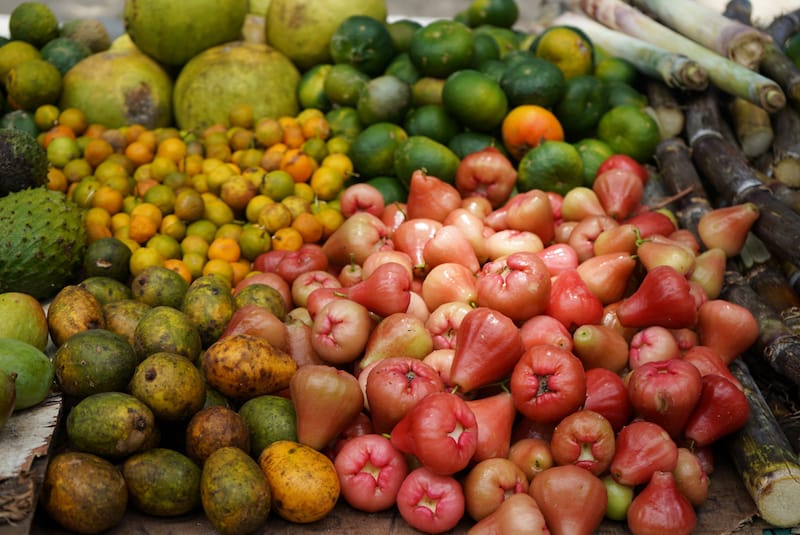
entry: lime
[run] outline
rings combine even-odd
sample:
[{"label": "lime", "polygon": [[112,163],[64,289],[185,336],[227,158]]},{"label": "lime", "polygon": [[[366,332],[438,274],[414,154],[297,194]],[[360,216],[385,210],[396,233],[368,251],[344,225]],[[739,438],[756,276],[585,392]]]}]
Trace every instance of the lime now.
[{"label": "lime", "polygon": [[489,134],[469,131],[462,131],[451,138],[447,146],[455,153],[458,158],[462,159],[471,153],[479,151],[487,147],[494,147],[507,156],[507,152],[501,141],[497,138]]},{"label": "lime", "polygon": [[506,95],[511,106],[517,106],[525,104],[533,104],[548,108],[551,108],[561,100],[565,90],[565,77],[561,70],[553,63],[547,60],[535,57],[524,61],[515,62],[504,71],[500,81],[500,86]]},{"label": "lime", "polygon": [[362,129],[362,126],[358,117],[358,113],[354,107],[342,106],[333,109],[327,112],[325,116],[331,132],[331,139],[338,137],[342,137],[351,140],[355,138]]},{"label": "lime", "polygon": [[638,77],[638,71],[636,67],[628,61],[622,58],[610,56],[612,57],[606,57],[596,62],[593,74],[600,79],[608,82],[615,81],[622,82],[633,85]]},{"label": "lime", "polygon": [[502,59],[507,69],[510,69],[518,64],[540,59],[532,51],[525,49],[519,49],[508,52]]},{"label": "lime", "polygon": [[353,165],[355,173],[363,180],[383,175],[394,175],[394,153],[399,144],[409,136],[401,126],[390,122],[380,122],[368,126],[357,135],[349,147],[348,155]]},{"label": "lime", "polygon": [[396,54],[407,52],[414,34],[422,25],[420,22],[412,19],[402,18],[387,23],[387,29],[390,35],[395,53]]},{"label": "lime", "polygon": [[57,17],[49,6],[40,2],[22,2],[12,10],[8,22],[11,40],[19,40],[27,42],[39,49],[49,41],[59,36],[59,23]]},{"label": "lime", "polygon": [[477,70],[487,75],[494,80],[499,83],[507,67],[504,61],[500,59],[487,59],[480,63]]},{"label": "lime", "polygon": [[355,107],[357,103],[359,94],[370,79],[368,75],[359,70],[354,66],[348,63],[334,64],[329,70],[325,78],[323,88],[328,99],[334,106],[342,106]]},{"label": "lime", "polygon": [[263,178],[259,189],[261,194],[265,195],[274,201],[279,202],[290,195],[294,193],[294,178],[287,172],[279,169],[268,172]]},{"label": "lime", "polygon": [[466,11],[467,20],[469,25],[473,27],[484,25],[491,25],[504,28],[511,28],[517,21],[519,17],[519,11],[516,0],[472,0]]},{"label": "lime", "polygon": [[383,72],[394,54],[394,46],[391,35],[385,24],[377,19],[364,15],[351,15],[342,21],[336,29],[330,39],[330,53],[335,64],[347,63],[351,64],[361,71],[371,76],[375,76]]},{"label": "lime", "polygon": [[583,184],[584,178],[584,172],[582,159],[578,151],[572,144],[562,141],[545,141],[527,152],[519,162],[518,169],[517,188],[522,192],[537,189],[553,192],[563,195],[570,190]]},{"label": "lime", "polygon": [[412,86],[412,102],[413,106],[420,106],[428,104],[442,104],[442,91],[444,86],[445,80],[440,78],[428,77],[420,77]]},{"label": "lime", "polygon": [[606,83],[608,90],[609,106],[612,107],[622,105],[632,105],[642,108],[647,106],[648,100],[646,95],[639,91],[634,87],[627,83],[619,81],[608,81]]},{"label": "lime", "polygon": [[41,53],[36,47],[25,41],[11,41],[0,47],[0,81],[4,81],[11,68],[24,61],[31,59],[41,59]]},{"label": "lime", "polygon": [[492,60],[500,60],[500,50],[496,40],[486,34],[475,34],[473,41],[473,55],[472,66],[479,68],[485,61]]},{"label": "lime", "polygon": [[406,52],[402,52],[395,55],[395,56],[386,68],[383,74],[393,75],[411,85],[417,82],[420,78],[420,74],[418,70],[411,60],[409,54]]},{"label": "lime", "polygon": [[596,138],[587,137],[578,141],[573,144],[580,154],[583,163],[584,175],[584,186],[591,187],[594,182],[598,167],[608,158],[614,154],[614,152],[610,145]]},{"label": "lime", "polygon": [[590,74],[593,70],[593,46],[591,40],[580,30],[574,27],[562,25],[555,25],[546,29],[535,39],[530,48],[536,56],[551,61],[561,69],[567,79],[580,74]]},{"label": "lime", "polygon": [[658,123],[645,111],[641,108],[633,105],[620,105],[610,109],[601,117],[597,127],[597,138],[607,143],[617,153],[625,154],[643,163],[651,159],[660,138]]},{"label": "lime", "polygon": [[438,19],[423,27],[414,33],[408,49],[411,59],[423,75],[444,78],[457,71],[468,67],[472,64],[473,46],[473,35],[471,29],[463,23],[450,19]]},{"label": "lime", "polygon": [[319,64],[314,66],[302,74],[297,90],[298,94],[298,101],[302,109],[313,108],[325,111],[331,108],[331,103],[325,91],[325,81],[329,72],[332,67],[330,64]]},{"label": "lime", "polygon": [[574,140],[589,134],[593,130],[600,118],[609,108],[609,97],[607,84],[600,79],[591,75],[578,75],[567,80],[565,86],[563,97],[555,107],[554,110],[565,131],[565,135],[568,140]]},{"label": "lime", "polygon": [[497,43],[500,53],[501,59],[511,52],[519,49],[520,41],[520,37],[518,33],[511,29],[489,24],[476,26],[473,31],[473,35],[478,35],[485,34],[491,36]]},{"label": "lime", "polygon": [[442,99],[445,109],[450,113],[464,126],[470,129],[483,132],[488,132],[500,125],[508,110],[508,100],[500,84],[484,73],[473,69],[464,69],[450,75],[445,81],[442,91]]},{"label": "lime", "polygon": [[394,164],[395,176],[408,188],[414,170],[423,169],[429,175],[435,176],[444,182],[453,183],[460,160],[451,149],[445,145],[435,141],[425,136],[410,136],[400,143],[394,153]]},{"label": "lime", "polygon": [[412,110],[405,119],[403,126],[409,136],[419,135],[423,135],[441,143],[446,143],[461,130],[459,123],[440,105],[429,104],[421,106]]},{"label": "lime", "polygon": [[406,202],[408,192],[402,182],[393,176],[379,176],[368,180],[367,183],[379,190],[383,197],[385,206],[396,202]]},{"label": "lime", "polygon": [[372,79],[362,88],[359,94],[356,107],[361,124],[368,125],[380,122],[391,122],[398,123],[402,121],[412,104],[412,97],[411,86],[404,81],[392,75],[383,75]]},{"label": "lime", "polygon": [[59,71],[62,76],[77,63],[88,56],[92,53],[88,46],[77,40],[65,37],[58,37],[51,40],[39,50],[43,59],[53,64]]}]

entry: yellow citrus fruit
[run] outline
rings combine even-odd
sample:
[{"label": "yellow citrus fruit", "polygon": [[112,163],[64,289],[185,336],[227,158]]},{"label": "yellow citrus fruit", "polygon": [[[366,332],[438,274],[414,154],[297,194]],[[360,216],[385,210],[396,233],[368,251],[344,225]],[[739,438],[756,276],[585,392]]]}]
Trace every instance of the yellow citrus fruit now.
[{"label": "yellow citrus fruit", "polygon": [[557,25],[548,28],[538,35],[529,48],[536,56],[553,62],[563,73],[566,79],[582,74],[591,74],[594,68],[593,61],[594,55],[592,41],[581,31],[571,26]]},{"label": "yellow citrus fruit", "polygon": [[50,63],[42,59],[29,59],[18,64],[11,68],[5,78],[5,85],[8,99],[15,107],[27,110],[34,110],[40,106],[57,102],[62,90],[62,77],[57,68]]},{"label": "yellow citrus fruit", "polygon": [[40,2],[29,1],[19,3],[11,12],[8,22],[8,27],[11,39],[27,42],[38,48],[42,47],[49,41],[59,36],[59,22],[55,14],[47,4]]}]

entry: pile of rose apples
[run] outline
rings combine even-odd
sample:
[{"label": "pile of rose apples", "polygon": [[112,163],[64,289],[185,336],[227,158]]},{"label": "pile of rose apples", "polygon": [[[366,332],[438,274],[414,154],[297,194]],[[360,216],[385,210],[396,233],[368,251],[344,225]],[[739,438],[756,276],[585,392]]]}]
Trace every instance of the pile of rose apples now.
[{"label": "pile of rose apples", "polygon": [[643,198],[649,170],[626,156],[613,156],[602,165],[592,186],[576,188],[562,196],[539,190],[514,193],[516,170],[503,153],[491,147],[465,157],[452,184],[418,170],[411,179],[407,203],[385,205],[379,192],[365,183],[349,187],[340,202],[347,221],[321,245],[306,245],[294,252],[270,251],[255,259],[253,282],[271,283],[292,304],[288,322],[306,327],[286,338],[286,331],[252,317],[230,324],[227,333],[260,332],[290,350],[300,365],[288,389],[296,408],[298,440],[330,454],[339,475],[342,497],[357,510],[372,512],[395,507],[410,526],[431,534],[451,530],[468,514],[471,534],[523,532],[579,535],[592,533],[605,518],[625,522],[633,534],[689,534],[696,526],[696,508],[705,502],[714,465],[712,444],[742,427],[749,416],[748,401],[727,365],[755,341],[759,329],[749,310],[719,298],[727,258],[738,254],[759,211],[751,204],[717,208],[704,215],[695,230],[680,229],[668,211],[647,208]]}]

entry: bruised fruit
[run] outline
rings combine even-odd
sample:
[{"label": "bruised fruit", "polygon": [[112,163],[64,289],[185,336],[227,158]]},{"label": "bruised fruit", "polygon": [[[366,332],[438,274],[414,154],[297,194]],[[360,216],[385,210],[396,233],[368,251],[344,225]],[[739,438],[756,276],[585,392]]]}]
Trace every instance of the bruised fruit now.
[{"label": "bruised fruit", "polygon": [[255,460],[244,451],[235,447],[225,447],[217,450],[210,455],[203,465],[200,486],[202,507],[212,526],[223,535],[236,535],[254,532],[266,522],[271,506],[271,493],[266,477]]},{"label": "bruised fruit", "polygon": [[199,369],[185,356],[167,352],[158,352],[148,356],[137,366],[129,385],[130,393],[148,405],[158,419],[165,421],[186,421],[204,406],[206,396],[205,382]]},{"label": "bruised fruit", "polygon": [[285,397],[277,395],[262,395],[250,399],[242,404],[238,412],[245,423],[249,433],[250,449],[251,455],[255,458],[271,443],[281,440],[297,440],[296,410],[292,401]]},{"label": "bruised fruit", "polygon": [[78,285],[86,289],[103,305],[112,302],[132,298],[132,294],[130,286],[120,281],[110,277],[102,276],[91,276],[82,280]]},{"label": "bruised fruit", "polygon": [[201,356],[201,365],[208,384],[230,399],[244,401],[260,395],[272,394],[288,387],[291,378],[297,368],[297,364],[290,354],[275,347],[266,339],[244,334],[238,334],[220,339],[209,347]]},{"label": "bruised fruit", "polygon": [[139,358],[143,359],[152,354],[159,352],[167,352],[179,354],[194,362],[202,349],[200,336],[197,330],[184,313],[177,309],[167,306],[156,306],[145,312],[137,324],[133,334],[133,347]]},{"label": "bruised fruit", "polygon": [[39,404],[46,398],[50,391],[52,386],[54,375],[53,363],[45,353],[30,344],[14,339],[0,339],[0,370],[4,370],[8,374],[16,374],[15,387],[15,410],[25,409]]},{"label": "bruised fruit", "polygon": [[139,359],[127,339],[118,334],[106,329],[93,329],[77,333],[56,349],[53,358],[56,379],[63,392],[68,395],[80,399],[95,393],[113,391],[124,391],[132,376]]},{"label": "bruised fruit", "polygon": [[237,447],[246,451],[250,452],[250,436],[248,427],[241,415],[229,407],[217,405],[204,408],[194,414],[186,426],[185,449],[187,456],[201,465],[212,452],[222,447],[231,446]]},{"label": "bruised fruit", "polygon": [[53,298],[48,308],[47,317],[50,336],[57,347],[61,345],[74,334],[90,329],[105,328],[105,319],[100,301],[87,289],[78,285],[69,285],[62,288]]},{"label": "bruised fruit", "polygon": [[119,392],[105,392],[88,396],[76,404],[70,411],[66,420],[66,430],[68,441],[73,449],[110,458],[122,458],[139,451],[150,445],[156,431],[154,414],[146,404],[130,394]]},{"label": "bruised fruit", "polygon": [[126,511],[128,500],[128,490],[124,479],[118,468],[108,460],[90,453],[72,451],[57,454],[50,461],[47,467],[41,491],[40,502],[51,518],[64,528],[78,533],[93,534],[105,531],[119,524],[122,520]]},{"label": "bruised fruit", "polygon": [[199,277],[192,282],[186,292],[180,309],[186,314],[190,322],[195,325],[200,335],[203,347],[209,346],[220,337],[233,314],[235,309],[234,300],[227,282],[221,277],[213,275],[205,275]]},{"label": "bruised fruit", "polygon": [[173,308],[180,308],[189,285],[177,272],[160,265],[154,265],[145,268],[134,277],[130,284],[133,297],[154,307],[160,305],[169,306]]},{"label": "bruised fruit", "polygon": [[200,505],[200,482],[201,468],[185,455],[175,450],[166,448],[154,448],[133,455],[124,461],[121,469],[127,485],[131,504],[145,514],[162,517],[171,517],[191,512]]},{"label": "bruised fruit", "polygon": [[151,307],[145,303],[134,299],[126,299],[107,303],[102,306],[102,311],[106,321],[106,328],[126,338],[129,343],[133,346],[135,329],[140,321]]}]

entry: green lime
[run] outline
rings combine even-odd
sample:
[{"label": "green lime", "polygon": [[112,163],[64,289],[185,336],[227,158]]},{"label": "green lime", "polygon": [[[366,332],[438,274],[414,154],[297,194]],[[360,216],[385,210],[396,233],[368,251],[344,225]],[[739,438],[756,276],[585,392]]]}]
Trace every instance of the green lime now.
[{"label": "green lime", "polygon": [[509,52],[502,58],[506,68],[509,69],[521,63],[526,63],[533,60],[537,61],[541,59],[536,57],[532,51],[525,49],[518,49]]},{"label": "green lime", "polygon": [[412,110],[405,119],[403,126],[409,136],[419,135],[423,135],[441,143],[448,143],[451,138],[461,131],[458,121],[451,116],[441,105],[430,104],[421,106]]},{"label": "green lime", "polygon": [[526,104],[533,104],[548,108],[552,108],[561,100],[565,90],[565,77],[561,70],[554,64],[547,60],[533,57],[528,60],[516,62],[505,70],[500,81],[500,86],[508,98],[509,105],[513,107]]},{"label": "green lime", "polygon": [[599,79],[609,82],[615,81],[622,82],[633,85],[636,81],[638,76],[638,71],[636,67],[628,61],[622,58],[616,57],[606,57],[595,63],[594,74]]},{"label": "green lime", "polygon": [[404,81],[410,85],[412,85],[420,79],[420,74],[418,70],[411,60],[409,54],[406,52],[402,52],[395,55],[395,56],[386,68],[383,74],[392,75]]},{"label": "green lime", "polygon": [[416,107],[431,104],[442,104],[442,91],[444,86],[445,80],[440,78],[430,77],[420,77],[412,86],[412,105]]},{"label": "green lime", "polygon": [[485,62],[489,60],[500,60],[500,50],[496,40],[486,34],[475,34],[473,41],[473,54],[472,67],[478,68]]},{"label": "green lime", "polygon": [[356,108],[361,123],[367,125],[379,122],[389,122],[400,123],[412,105],[412,95],[411,86],[404,81],[392,75],[383,75],[372,79],[362,88],[357,101]]},{"label": "green lime", "polygon": [[355,173],[363,180],[384,175],[394,176],[394,153],[399,144],[409,136],[401,126],[388,122],[380,122],[368,126],[358,134],[350,145],[348,155],[353,165]]},{"label": "green lime", "polygon": [[593,70],[593,44],[586,34],[579,29],[571,26],[559,25],[547,27],[533,42],[530,48],[536,56],[546,59],[554,63],[563,73],[567,79],[581,74],[590,74]]},{"label": "green lime", "polygon": [[284,170],[276,169],[265,174],[262,180],[259,190],[261,194],[265,195],[274,201],[279,202],[290,195],[294,193],[295,182],[292,176]]},{"label": "green lime", "polygon": [[384,22],[365,15],[351,15],[343,20],[336,29],[330,39],[330,50],[333,61],[338,64],[349,63],[370,76],[375,76],[383,72],[394,54],[394,46],[391,35]]},{"label": "green lime", "polygon": [[660,138],[658,123],[642,108],[632,105],[620,105],[609,109],[601,118],[598,124],[596,137],[605,142],[617,153],[627,154],[641,163],[645,163],[652,158]]},{"label": "green lime", "polygon": [[500,59],[504,58],[507,54],[519,49],[520,41],[520,37],[518,33],[511,29],[489,24],[476,26],[473,30],[473,35],[478,35],[485,34],[491,36],[497,43],[500,54]]},{"label": "green lime", "polygon": [[62,77],[58,69],[52,64],[42,59],[32,59],[23,62],[13,67],[6,76],[6,90],[8,100],[14,107],[29,110],[34,110],[40,106],[57,102],[61,93],[62,85]]},{"label": "green lime", "polygon": [[500,59],[489,59],[482,62],[478,67],[479,71],[487,75],[499,84],[507,67],[504,61]]},{"label": "green lime", "polygon": [[343,106],[332,109],[325,114],[331,133],[331,138],[338,137],[343,137],[350,140],[354,139],[363,128],[358,117],[358,113],[354,107]]},{"label": "green lime", "polygon": [[402,18],[387,23],[387,28],[392,40],[394,50],[396,54],[407,52],[414,34],[423,25],[418,21],[406,18]]},{"label": "green lime", "polygon": [[11,68],[24,61],[31,59],[41,59],[41,53],[36,47],[29,43],[24,41],[11,41],[0,47],[0,81],[4,81]]},{"label": "green lime", "polygon": [[329,101],[335,106],[342,106],[355,107],[360,93],[370,79],[368,75],[349,63],[334,64],[328,71],[323,84],[325,93]]},{"label": "green lime", "polygon": [[563,195],[570,190],[583,184],[584,176],[583,161],[578,151],[572,144],[562,141],[545,141],[527,152],[519,162],[518,169],[517,188],[522,192],[534,189],[553,192]]},{"label": "green lime", "polygon": [[318,64],[303,73],[297,87],[298,101],[302,109],[313,108],[325,111],[331,109],[331,103],[325,91],[325,80],[333,65],[327,64]]},{"label": "green lime", "polygon": [[445,109],[464,126],[475,131],[490,132],[501,124],[509,108],[507,97],[500,84],[484,73],[473,69],[464,69],[454,73],[447,78],[442,89],[442,99]]},{"label": "green lime", "polygon": [[427,174],[434,176],[447,183],[453,183],[460,160],[449,147],[425,136],[410,136],[398,145],[394,155],[394,165],[395,175],[407,188],[414,170],[424,169]]},{"label": "green lime", "polygon": [[471,153],[479,151],[487,147],[494,147],[507,156],[509,156],[501,141],[497,138],[489,134],[469,131],[462,131],[451,138],[447,146],[455,153],[458,158],[462,159]]},{"label": "green lime", "polygon": [[260,254],[270,249],[271,241],[270,234],[263,228],[257,225],[245,225],[239,238],[239,243],[242,256],[251,261],[255,259]]},{"label": "green lime", "polygon": [[555,107],[554,111],[564,129],[567,139],[574,140],[589,134],[594,128],[602,115],[609,109],[609,98],[607,85],[597,77],[590,75],[578,75],[567,80],[565,86],[563,97]]},{"label": "green lime", "polygon": [[65,37],[58,37],[51,40],[39,50],[43,59],[53,64],[58,69],[62,76],[77,63],[88,56],[92,53],[88,46],[77,40]]},{"label": "green lime", "polygon": [[466,12],[468,23],[471,27],[477,27],[483,25],[491,25],[504,28],[511,28],[517,21],[519,17],[519,11],[516,0],[472,0]]},{"label": "green lime", "polygon": [[472,30],[463,23],[450,19],[438,19],[423,27],[414,33],[409,46],[408,51],[412,60],[423,76],[429,76],[445,78],[452,73],[470,66],[472,62],[473,48],[473,37]]},{"label": "green lime", "polygon": [[11,12],[8,22],[9,33],[12,40],[19,40],[27,42],[39,49],[49,41],[59,36],[59,23],[57,17],[49,6],[41,2],[21,2]]},{"label": "green lime", "polygon": [[613,107],[623,105],[631,105],[642,108],[648,105],[648,101],[647,96],[628,83],[617,81],[608,81],[606,84],[608,88],[609,107]]},{"label": "green lime", "polygon": [[597,170],[602,163],[608,158],[614,154],[613,149],[607,143],[596,138],[587,137],[578,141],[573,144],[580,155],[583,163],[584,177],[583,185],[589,187],[593,185]]},{"label": "green lime", "polygon": [[379,190],[383,197],[385,206],[397,202],[406,202],[408,192],[402,182],[393,176],[379,176],[368,180],[367,183]]}]

